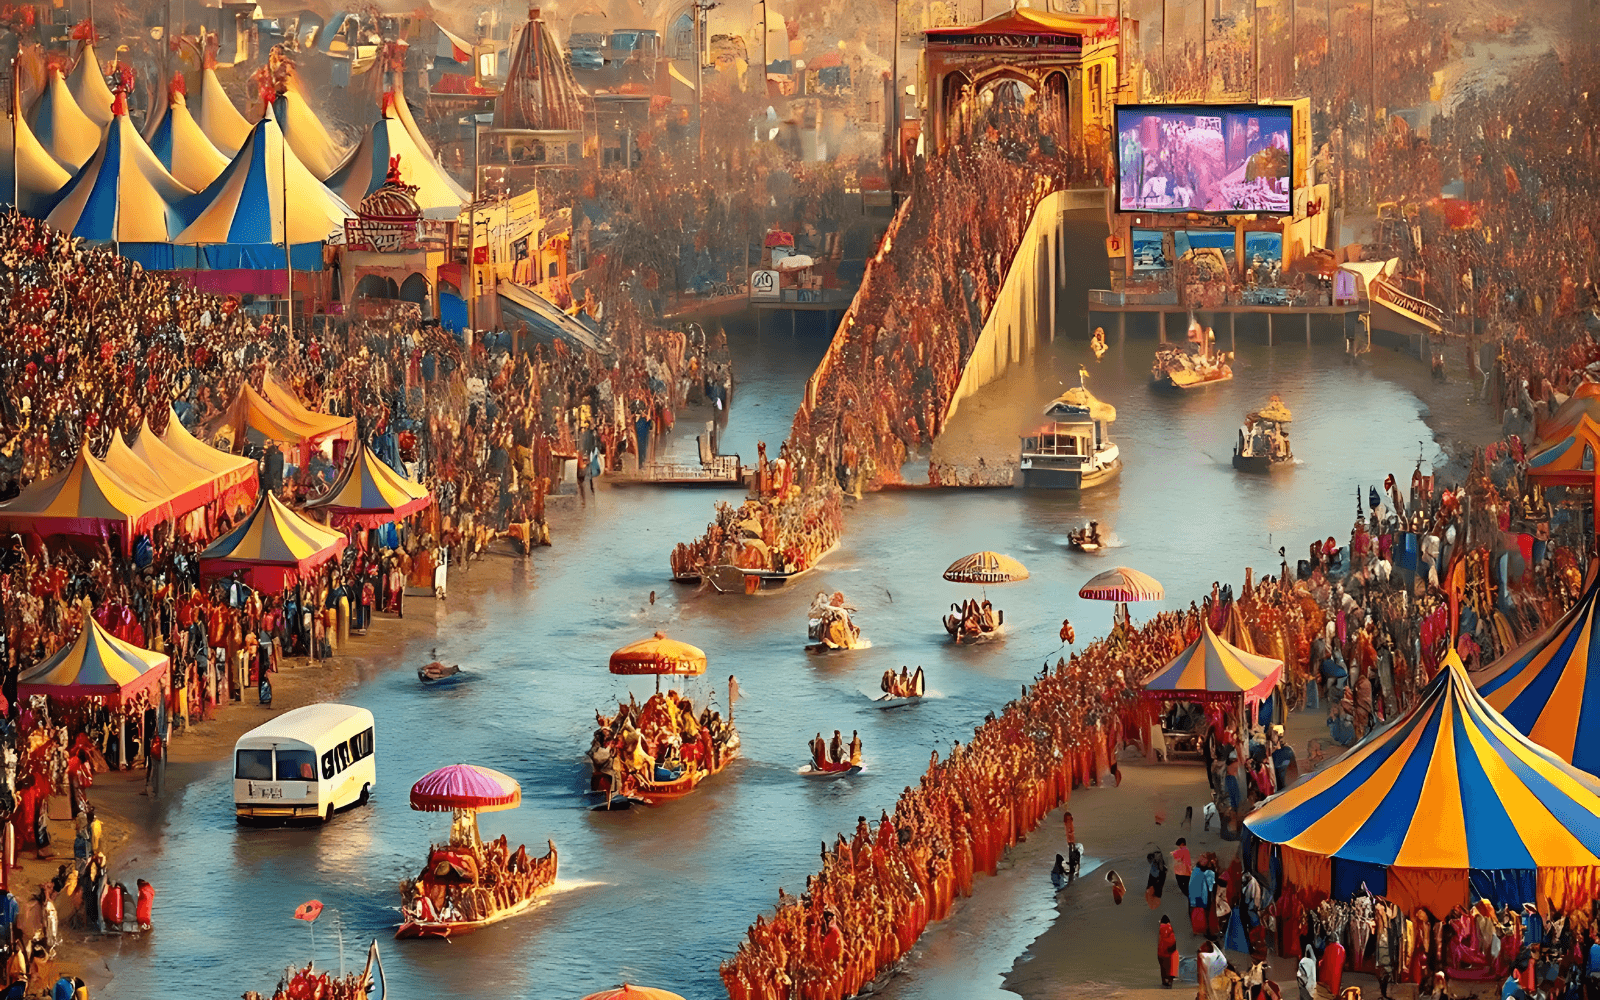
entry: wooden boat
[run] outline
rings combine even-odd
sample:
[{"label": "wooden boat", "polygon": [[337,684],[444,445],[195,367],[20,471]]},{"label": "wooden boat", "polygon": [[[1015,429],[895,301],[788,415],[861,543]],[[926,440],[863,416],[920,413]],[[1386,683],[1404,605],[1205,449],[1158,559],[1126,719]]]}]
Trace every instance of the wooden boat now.
[{"label": "wooden boat", "polygon": [[[532,868],[498,890],[494,883],[485,880],[480,862],[486,851],[484,845],[457,844],[434,848],[421,875],[413,884],[416,891],[415,899],[401,908],[405,918],[394,933],[397,939],[448,939],[470,933],[529,910],[555,882],[559,857],[552,842],[548,842],[549,850],[544,857],[532,861]],[[432,899],[436,894],[450,900],[460,893],[460,915],[446,920]]]},{"label": "wooden boat", "polygon": [[603,768],[603,763],[590,756],[592,767],[590,794],[605,795],[605,799],[588,808],[592,811],[614,811],[628,809],[635,805],[657,806],[680,799],[690,794],[706,779],[721,773],[739,753],[740,739],[737,730],[729,723],[731,734],[720,755],[709,768],[689,768],[674,780],[661,782],[635,778],[625,779],[621,788],[613,791],[611,773]]},{"label": "wooden boat", "polygon": [[[921,700],[925,693],[925,676],[923,670],[920,666],[907,679],[909,683],[905,685],[895,683],[899,677],[892,670],[886,670],[880,685],[883,695],[871,701],[872,707],[880,709],[894,708],[916,703]],[[894,688],[910,691],[896,695]]]},{"label": "wooden boat", "polygon": [[812,644],[806,648],[820,650],[849,650],[863,648],[871,644],[861,637],[860,629],[853,623],[851,612],[858,610],[848,604],[840,591],[830,595],[825,592],[819,592],[808,611],[808,638]]},{"label": "wooden boat", "polygon": [[1277,395],[1272,395],[1267,406],[1249,413],[1238,433],[1238,439],[1233,454],[1232,463],[1235,470],[1251,473],[1268,473],[1293,466],[1293,458],[1288,435],[1288,425],[1292,418],[1292,414]]},{"label": "wooden boat", "polygon": [[864,764],[852,764],[848,762],[838,763],[825,762],[820,764],[814,760],[801,766],[796,773],[809,778],[832,778],[853,776],[862,773],[865,769]]},{"label": "wooden boat", "polygon": [[1102,550],[1104,546],[1103,540],[1096,530],[1097,525],[1093,522],[1088,526],[1069,531],[1068,540],[1070,548],[1092,554]]},{"label": "wooden boat", "polygon": [[887,710],[902,707],[919,703],[924,697],[920,694],[906,696],[898,696],[886,695],[871,700],[870,704],[874,709]]},{"label": "wooden boat", "polygon": [[[366,965],[361,971],[340,975],[329,972],[320,972],[315,967],[314,962],[296,970],[286,985],[288,994],[295,997],[330,996],[337,994],[350,1000],[367,1000],[375,995],[380,1000],[386,995],[386,983],[375,938],[369,948]],[[261,993],[252,990],[242,993],[243,1000],[268,1000]]]},{"label": "wooden boat", "polygon": [[1201,328],[1197,321],[1191,320],[1188,333],[1189,340],[1195,344],[1196,350],[1192,352],[1178,345],[1165,345],[1157,349],[1151,373],[1152,387],[1158,389],[1189,390],[1230,380],[1233,376],[1229,363],[1233,356],[1232,352],[1220,352],[1213,347],[1214,336],[1210,330]]},{"label": "wooden boat", "polygon": [[944,615],[943,623],[946,630],[957,644],[969,644],[993,640],[1000,637],[1004,626],[1004,610],[996,610],[993,628],[986,628],[975,619],[969,620],[955,614]]},{"label": "wooden boat", "polygon": [[703,580],[711,585],[720,594],[754,594],[764,590],[780,589],[816,567],[824,558],[838,547],[838,541],[831,545],[811,564],[798,569],[782,570],[749,569],[732,565],[720,565],[709,570],[703,574]]}]

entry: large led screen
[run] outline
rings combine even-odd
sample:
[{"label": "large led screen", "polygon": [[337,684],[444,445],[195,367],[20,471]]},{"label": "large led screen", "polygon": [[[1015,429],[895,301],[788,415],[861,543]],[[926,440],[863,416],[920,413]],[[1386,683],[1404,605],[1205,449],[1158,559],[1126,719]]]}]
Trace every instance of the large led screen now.
[{"label": "large led screen", "polygon": [[1119,206],[1122,211],[1290,214],[1292,210],[1292,109],[1288,106],[1234,105],[1128,105],[1116,107]]}]

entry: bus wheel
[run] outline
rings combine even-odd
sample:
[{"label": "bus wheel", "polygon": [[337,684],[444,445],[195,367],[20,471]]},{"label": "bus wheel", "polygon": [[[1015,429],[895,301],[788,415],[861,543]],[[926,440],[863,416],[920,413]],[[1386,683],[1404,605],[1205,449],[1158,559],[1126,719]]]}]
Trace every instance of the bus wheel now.
[{"label": "bus wheel", "polygon": [[364,784],[358,799],[358,805],[364,806],[369,803],[370,793],[370,785]]},{"label": "bus wheel", "polygon": [[329,823],[333,820],[335,813],[335,808],[334,804],[330,802],[327,807],[323,820],[324,823]]}]

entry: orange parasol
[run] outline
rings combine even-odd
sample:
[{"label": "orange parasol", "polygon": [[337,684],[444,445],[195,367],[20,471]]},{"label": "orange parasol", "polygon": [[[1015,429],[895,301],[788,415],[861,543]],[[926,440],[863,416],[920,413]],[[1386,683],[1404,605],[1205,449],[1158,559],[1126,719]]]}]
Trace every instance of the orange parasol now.
[{"label": "orange parasol", "polygon": [[1027,579],[1030,573],[1019,561],[1009,556],[988,551],[982,551],[966,556],[952,564],[944,571],[943,576],[948,581],[961,583],[994,584],[1013,582]]},{"label": "orange parasol", "polygon": [[610,656],[609,667],[611,673],[622,675],[655,674],[674,674],[697,677],[705,673],[707,666],[707,656],[701,649],[683,642],[668,639],[664,632],[656,631],[652,637],[627,645],[616,651]]},{"label": "orange parasol", "polygon": [[1084,599],[1110,601],[1121,603],[1164,600],[1164,589],[1158,581],[1144,573],[1125,567],[1117,567],[1095,576],[1080,589],[1079,596]]},{"label": "orange parasol", "polygon": [[625,983],[617,987],[605,990],[587,996],[582,1000],[685,1000],[680,995],[663,989],[634,986]]}]

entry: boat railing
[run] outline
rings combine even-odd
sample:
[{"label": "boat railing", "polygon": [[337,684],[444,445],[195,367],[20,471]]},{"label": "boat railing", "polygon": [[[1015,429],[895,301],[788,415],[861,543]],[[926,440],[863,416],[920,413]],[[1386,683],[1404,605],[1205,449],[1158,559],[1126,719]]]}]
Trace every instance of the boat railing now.
[{"label": "boat railing", "polygon": [[717,456],[711,464],[693,464],[670,462],[654,462],[647,464],[641,472],[645,479],[659,480],[733,479],[739,475],[739,466],[737,456]]}]

